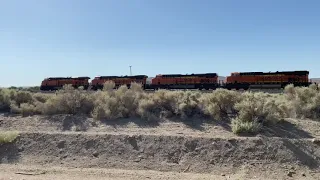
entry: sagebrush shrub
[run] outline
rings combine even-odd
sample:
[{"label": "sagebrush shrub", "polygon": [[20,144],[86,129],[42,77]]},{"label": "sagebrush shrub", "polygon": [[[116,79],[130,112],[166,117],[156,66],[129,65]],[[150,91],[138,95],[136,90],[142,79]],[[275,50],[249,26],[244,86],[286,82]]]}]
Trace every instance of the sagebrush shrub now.
[{"label": "sagebrush shrub", "polygon": [[258,121],[244,121],[240,119],[236,118],[231,120],[231,125],[233,133],[237,134],[241,134],[245,133],[250,134],[254,134],[258,133],[261,129],[262,128],[262,124],[257,122]]},{"label": "sagebrush shrub", "polygon": [[275,124],[280,121],[289,116],[290,112],[286,102],[283,98],[279,97],[282,95],[273,95],[266,93],[251,93],[245,92],[242,96],[242,100],[235,104],[235,108],[237,112],[237,117],[233,118],[231,126],[234,133],[238,134],[241,133],[255,133],[259,132],[262,126],[266,124]]},{"label": "sagebrush shrub", "polygon": [[199,102],[201,107],[206,115],[209,115],[215,119],[220,120],[227,119],[231,116],[232,116],[236,113],[235,108],[234,109],[236,103],[237,103],[241,100],[242,96],[239,92],[222,89],[217,89],[211,93],[205,94],[203,94]]},{"label": "sagebrush shrub", "polygon": [[281,106],[280,105],[281,101],[277,102],[277,97],[266,93],[244,93],[243,95],[243,99],[239,102],[235,104],[235,108],[238,112],[238,118],[244,121],[251,121],[256,120],[262,123],[275,123],[280,120],[286,117],[287,117],[288,112],[286,112],[286,109],[280,108]]},{"label": "sagebrush shrub", "polygon": [[94,107],[92,115],[95,119],[112,119],[125,118],[137,116],[137,109],[139,106],[139,102],[146,96],[144,90],[143,92],[142,86],[136,83],[131,83],[130,90],[126,85],[120,86],[117,90],[113,90],[109,89],[111,84],[106,83],[103,91],[99,91],[94,94]]},{"label": "sagebrush shrub", "polygon": [[13,90],[4,89],[0,89],[0,111],[9,111],[10,109],[11,101],[11,97],[10,95]]},{"label": "sagebrush shrub", "polygon": [[285,96],[287,99],[289,106],[293,109],[294,115],[294,117],[299,118],[309,118],[316,119],[320,118],[320,100],[319,102],[320,96],[320,91],[317,85],[313,84],[308,87],[294,87],[290,85],[285,88]]},{"label": "sagebrush shrub", "polygon": [[38,106],[41,107],[41,105],[39,105],[40,101],[39,97],[43,97],[46,95],[39,93],[34,94],[27,91],[11,89],[0,89],[0,111],[5,111],[10,112],[16,114],[21,114],[25,116],[28,115],[41,114],[38,110]]},{"label": "sagebrush shrub", "polygon": [[106,92],[98,92],[95,94],[94,101],[94,108],[92,114],[92,116],[96,119],[100,120],[105,119],[114,119],[121,118],[122,116],[121,110],[120,103],[116,98],[114,94],[113,95]]},{"label": "sagebrush shrub", "polygon": [[4,132],[0,132],[0,145],[8,143],[11,143],[16,140],[16,139],[19,135],[19,133],[14,131],[8,131]]},{"label": "sagebrush shrub", "polygon": [[93,101],[89,93],[81,89],[75,89],[70,85],[65,85],[65,86],[49,99],[44,103],[41,111],[44,114],[50,115],[55,114],[90,114],[93,108]]},{"label": "sagebrush shrub", "polygon": [[17,106],[15,102],[11,102],[10,107],[10,112],[14,114],[21,114],[22,111],[21,110],[19,106],[18,105]]},{"label": "sagebrush shrub", "polygon": [[201,94],[200,93],[188,92],[190,91],[183,93],[179,94],[177,107],[176,114],[182,118],[183,119],[187,118],[191,118],[195,116],[203,116],[203,114],[202,110],[199,105],[200,102],[199,99],[201,96]]},{"label": "sagebrush shrub", "polygon": [[53,95],[52,94],[38,93],[34,93],[33,96],[34,101],[39,101],[37,102],[45,103],[48,99],[52,98]]},{"label": "sagebrush shrub", "polygon": [[37,107],[35,105],[27,103],[23,103],[21,104],[20,105],[20,109],[22,116],[28,116],[40,113],[37,111]]},{"label": "sagebrush shrub", "polygon": [[169,118],[175,116],[177,111],[178,99],[180,96],[179,94],[184,92],[178,92],[162,90],[159,90],[154,93],[150,94],[147,96],[145,96],[145,99],[139,102],[138,114],[142,117],[145,118],[149,119],[162,118]]},{"label": "sagebrush shrub", "polygon": [[19,107],[21,105],[19,104],[26,103],[33,103],[33,98],[31,93],[27,91],[17,91],[14,96],[14,99],[13,99],[16,103]]},{"label": "sagebrush shrub", "polygon": [[143,119],[149,121],[154,121],[158,120],[161,112],[162,111],[160,107],[157,106],[153,100],[154,99],[149,98],[147,99],[142,99],[139,103],[138,109],[137,110],[137,114]]},{"label": "sagebrush shrub", "polygon": [[75,89],[70,85],[65,86],[54,94],[32,93],[26,91],[11,89],[0,89],[0,111],[22,114],[24,116],[39,114],[51,115],[58,114],[85,114],[98,120],[107,119],[114,119],[134,117],[139,117],[147,121],[152,121],[164,118],[179,118],[184,121],[189,118],[205,116],[210,116],[214,120],[227,120],[231,119],[232,130],[236,133],[247,132],[251,133],[258,132],[264,125],[276,123],[287,117],[309,118],[320,119],[320,87],[314,84],[307,87],[295,87],[291,85],[286,86],[283,94],[276,94],[244,92],[244,93],[222,89],[218,89],[210,93],[203,93],[191,91],[177,91],[159,90],[153,93],[148,93],[143,90],[141,84],[136,83],[132,83],[129,88],[125,85],[115,88],[115,82],[107,81],[104,85],[103,89],[95,92],[86,91],[81,88]]},{"label": "sagebrush shrub", "polygon": [[115,87],[115,83],[112,81],[106,81],[103,85],[103,91],[110,91],[114,89]]}]

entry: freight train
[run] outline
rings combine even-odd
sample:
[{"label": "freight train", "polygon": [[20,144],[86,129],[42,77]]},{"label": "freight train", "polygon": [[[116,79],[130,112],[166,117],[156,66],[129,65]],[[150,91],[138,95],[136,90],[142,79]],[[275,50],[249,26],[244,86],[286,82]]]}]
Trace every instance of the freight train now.
[{"label": "freight train", "polygon": [[189,74],[160,74],[148,81],[148,75],[122,76],[97,76],[89,83],[90,77],[85,76],[83,77],[54,77],[46,78],[41,82],[40,90],[45,91],[51,91],[61,89],[64,85],[69,84],[76,88],[81,86],[87,89],[97,90],[102,89],[105,82],[112,81],[115,83],[115,88],[126,85],[130,88],[131,83],[135,82],[141,84],[144,90],[173,89],[185,89],[214,90],[218,88],[233,89],[239,90],[240,89],[246,90],[251,89],[283,89],[287,84],[292,84],[295,86],[308,86],[312,83],[309,80],[309,71],[279,71],[275,72],[235,72],[226,77],[224,81],[219,80],[219,77],[217,73]]}]

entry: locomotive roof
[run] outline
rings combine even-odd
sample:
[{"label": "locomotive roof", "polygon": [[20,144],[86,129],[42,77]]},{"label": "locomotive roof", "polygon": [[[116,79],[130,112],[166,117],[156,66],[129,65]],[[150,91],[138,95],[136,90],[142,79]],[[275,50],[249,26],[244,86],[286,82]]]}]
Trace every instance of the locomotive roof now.
[{"label": "locomotive roof", "polygon": [[245,75],[243,76],[250,75],[269,75],[273,74],[276,75],[274,74],[289,75],[308,75],[309,73],[309,71],[279,71],[275,72],[240,72],[239,75]]},{"label": "locomotive roof", "polygon": [[83,80],[86,79],[90,79],[90,77],[82,76],[84,77],[50,77],[45,79],[50,80],[59,80],[74,79],[79,79]]},{"label": "locomotive roof", "polygon": [[160,75],[158,76],[165,77],[187,77],[192,76],[207,77],[215,77],[219,75],[216,73],[203,73],[201,74],[166,74]]},{"label": "locomotive roof", "polygon": [[129,78],[142,79],[148,77],[147,75],[135,75],[133,76],[98,76],[95,78],[103,79],[118,78]]}]

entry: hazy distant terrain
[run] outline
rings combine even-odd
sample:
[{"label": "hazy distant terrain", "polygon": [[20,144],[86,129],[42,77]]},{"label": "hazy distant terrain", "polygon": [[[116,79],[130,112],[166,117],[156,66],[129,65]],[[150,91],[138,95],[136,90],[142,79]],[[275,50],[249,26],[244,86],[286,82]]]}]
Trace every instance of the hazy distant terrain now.
[{"label": "hazy distant terrain", "polygon": [[320,83],[320,78],[311,78],[310,80],[313,82]]}]

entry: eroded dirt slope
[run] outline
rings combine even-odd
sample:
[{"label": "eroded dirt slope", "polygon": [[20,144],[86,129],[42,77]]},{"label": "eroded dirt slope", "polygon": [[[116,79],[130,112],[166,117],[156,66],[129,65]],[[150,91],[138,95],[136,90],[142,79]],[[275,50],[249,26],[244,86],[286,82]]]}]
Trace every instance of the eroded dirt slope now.
[{"label": "eroded dirt slope", "polygon": [[[233,135],[228,124],[197,122],[185,123],[163,122],[158,124],[148,125],[138,120],[123,120],[116,122],[95,122],[91,119],[81,117],[59,116],[48,118],[38,116],[22,118],[18,117],[7,117],[3,115],[0,118],[0,130],[17,130],[21,133],[14,143],[0,145],[0,163],[7,171],[8,176],[13,176],[13,172],[33,165],[49,170],[47,174],[42,176],[52,177],[51,167],[58,167],[63,169],[76,168],[74,172],[83,168],[100,171],[111,169],[121,169],[128,173],[134,171],[147,174],[152,171],[170,174],[154,175],[159,179],[174,179],[176,173],[182,173],[181,178],[186,173],[192,173],[196,179],[210,175],[224,178],[231,177],[242,179],[246,178],[258,179],[264,174],[264,179],[271,179],[302,178],[318,179],[320,163],[320,145],[311,141],[319,136],[319,122],[307,120],[288,120],[278,126],[265,128],[262,134],[255,137],[240,137]],[[143,177],[137,174],[137,179]],[[63,173],[68,174],[68,170]]]}]

